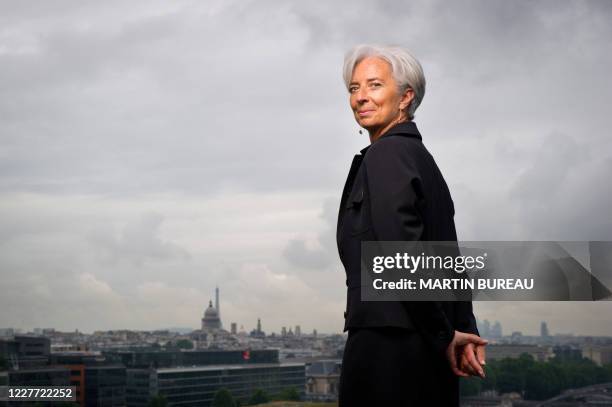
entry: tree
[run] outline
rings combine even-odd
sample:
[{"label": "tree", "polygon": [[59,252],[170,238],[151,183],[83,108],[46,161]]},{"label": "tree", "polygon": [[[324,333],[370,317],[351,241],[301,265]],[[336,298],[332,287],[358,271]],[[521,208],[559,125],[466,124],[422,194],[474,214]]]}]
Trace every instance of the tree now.
[{"label": "tree", "polygon": [[526,371],[525,388],[525,399],[532,400],[544,400],[561,393],[563,385],[562,371],[561,371],[550,364],[539,363]]},{"label": "tree", "polygon": [[221,388],[216,392],[212,403],[212,407],[236,407],[237,405],[230,391],[225,388]]},{"label": "tree", "polygon": [[192,341],[185,339],[181,339],[177,341],[175,346],[180,349],[193,349],[194,346],[193,345]]},{"label": "tree", "polygon": [[150,407],[166,407],[168,404],[167,400],[163,395],[159,395],[151,398],[148,405]]},{"label": "tree", "polygon": [[460,378],[460,396],[474,396],[478,395],[481,391],[482,387],[482,379],[475,377],[469,377],[465,378]]},{"label": "tree", "polygon": [[247,404],[254,405],[266,403],[270,401],[270,398],[266,392],[265,392],[261,389],[256,389],[252,396],[250,398]]},{"label": "tree", "polygon": [[533,357],[527,354],[522,354],[516,359],[507,358],[500,361],[499,365],[499,369],[497,377],[497,389],[500,393],[519,392],[522,396],[525,389],[525,372],[536,364]]},{"label": "tree", "polygon": [[287,401],[298,401],[300,400],[300,396],[296,388],[294,387],[288,387],[290,388],[286,388],[281,391],[277,398],[278,400]]},{"label": "tree", "polygon": [[[486,378],[480,381],[481,385],[480,391],[493,390],[503,393],[514,391],[523,395],[525,399],[534,400],[544,400],[559,394],[564,390],[578,388],[594,384],[612,381],[612,365],[604,367],[598,366],[592,361],[587,359],[577,360],[570,360],[554,359],[550,361],[536,361],[530,356],[525,354],[516,359],[507,358],[500,360],[492,360],[486,364]],[[467,384],[464,378],[462,382],[461,395],[467,395],[471,394],[476,390],[472,383]]]}]

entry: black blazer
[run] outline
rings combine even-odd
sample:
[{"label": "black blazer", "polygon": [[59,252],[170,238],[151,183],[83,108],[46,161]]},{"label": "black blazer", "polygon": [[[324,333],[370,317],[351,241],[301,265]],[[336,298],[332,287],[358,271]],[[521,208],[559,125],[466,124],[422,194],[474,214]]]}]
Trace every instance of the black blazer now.
[{"label": "black blazer", "polygon": [[360,327],[397,326],[421,332],[438,351],[444,352],[452,339],[455,330],[478,334],[471,302],[456,302],[360,301],[360,261],[361,241],[457,241],[454,219],[454,206],[446,183],[433,158],[422,143],[422,138],[414,122],[404,122],[394,126],[375,142],[354,157],[342,195],[337,226],[337,241],[340,257],[346,272],[347,297],[344,330]]}]

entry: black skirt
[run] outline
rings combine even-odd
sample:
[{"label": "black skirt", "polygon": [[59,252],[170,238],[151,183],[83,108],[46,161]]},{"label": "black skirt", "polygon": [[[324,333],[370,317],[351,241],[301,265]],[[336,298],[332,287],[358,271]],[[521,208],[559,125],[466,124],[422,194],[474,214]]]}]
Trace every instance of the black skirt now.
[{"label": "black skirt", "polygon": [[339,388],[339,407],[380,406],[441,406],[459,406],[458,378],[451,371],[447,361],[440,355],[436,355],[423,339],[420,333],[397,327],[372,327],[366,328],[350,329],[343,356]]}]

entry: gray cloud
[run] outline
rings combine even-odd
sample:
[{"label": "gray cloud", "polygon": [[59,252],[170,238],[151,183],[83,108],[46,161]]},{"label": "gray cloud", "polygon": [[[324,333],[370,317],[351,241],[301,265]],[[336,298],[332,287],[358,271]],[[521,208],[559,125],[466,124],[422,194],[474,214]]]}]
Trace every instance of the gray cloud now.
[{"label": "gray cloud", "polygon": [[[225,317],[251,328],[260,315],[268,331],[301,322],[304,330],[340,331],[345,297],[343,272],[335,251],[336,206],[352,156],[367,143],[351,117],[340,73],[344,51],[359,42],[395,43],[409,47],[424,64],[429,89],[415,119],[446,178],[455,202],[458,234],[462,240],[545,239],[610,239],[608,214],[612,199],[605,185],[612,166],[607,120],[612,87],[608,76],[611,7],[609,1],[544,1],[527,4],[503,1],[415,2],[369,1],[299,3],[268,0],[244,2],[3,2],[0,6],[0,266],[0,308],[21,310],[0,316],[0,326],[54,325],[60,328],[100,329],[118,327],[195,326],[216,284],[222,287]],[[544,316],[566,331],[601,332],[609,325],[603,305],[568,304],[559,314],[546,313],[539,304],[490,304],[476,306],[482,315],[534,333]],[[521,322],[512,322],[518,310],[526,317]]]},{"label": "gray cloud", "polygon": [[320,217],[325,223],[325,227],[318,235],[316,240],[317,246],[313,248],[308,246],[307,240],[301,239],[290,239],[283,251],[283,256],[294,266],[315,269],[324,269],[331,265],[337,265],[338,260],[336,239],[337,203],[336,199],[326,199]]},{"label": "gray cloud", "polygon": [[104,262],[112,266],[122,260],[128,260],[133,266],[142,267],[147,260],[156,261],[177,258],[189,259],[189,253],[173,243],[162,241],[158,235],[163,218],[160,214],[154,213],[146,213],[138,221],[125,226],[120,236],[116,238],[111,234],[101,233],[101,230],[93,231],[90,236],[90,242],[104,251]]}]

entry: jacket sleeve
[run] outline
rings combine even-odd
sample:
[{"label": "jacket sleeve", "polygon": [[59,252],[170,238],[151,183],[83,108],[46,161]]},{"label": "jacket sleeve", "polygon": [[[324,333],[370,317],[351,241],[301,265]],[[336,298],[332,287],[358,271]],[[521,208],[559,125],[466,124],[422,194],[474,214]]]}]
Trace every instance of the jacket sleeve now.
[{"label": "jacket sleeve", "polygon": [[[423,199],[422,181],[415,164],[415,154],[405,142],[394,137],[390,137],[379,140],[370,147],[364,159],[366,180],[370,205],[370,215],[374,235],[378,241],[413,241],[422,239],[424,224],[418,208],[419,201]],[[403,301],[410,316],[431,345],[443,356],[454,335],[454,329],[443,310],[440,302],[430,301]]]},{"label": "jacket sleeve", "polygon": [[473,311],[472,301],[455,301],[455,306],[457,317],[457,330],[468,333],[474,334],[480,336],[477,326],[476,320]]}]

